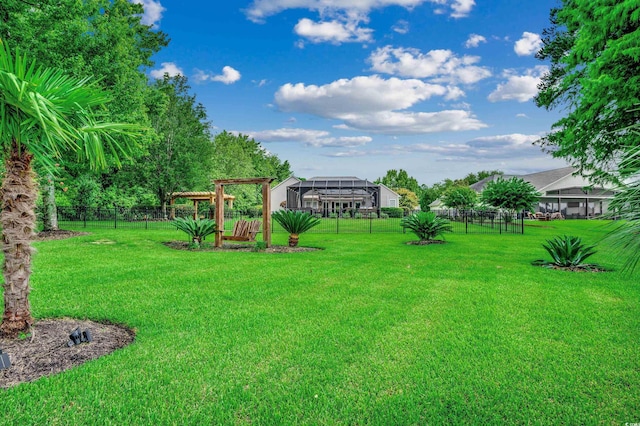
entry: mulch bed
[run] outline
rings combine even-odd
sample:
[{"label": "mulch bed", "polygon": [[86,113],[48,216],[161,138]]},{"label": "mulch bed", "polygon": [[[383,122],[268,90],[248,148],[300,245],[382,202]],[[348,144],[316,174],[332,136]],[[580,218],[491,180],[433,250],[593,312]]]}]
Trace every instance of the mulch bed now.
[{"label": "mulch bed", "polygon": [[72,231],[64,230],[56,230],[52,231],[42,231],[36,234],[33,239],[34,241],[57,240],[65,239],[73,237],[85,235],[89,235],[89,233],[83,232]]},{"label": "mulch bed", "polygon": [[[32,328],[32,332],[17,339],[0,338],[0,347],[4,353],[8,354],[11,362],[11,368],[0,370],[0,388],[8,388],[24,382],[30,382],[42,377],[58,373],[110,353],[133,342],[135,337],[134,331],[119,325],[91,321],[63,318],[37,321]],[[78,327],[83,331],[88,329],[92,336],[92,341],[68,347],[67,343],[70,339],[69,334]]]},{"label": "mulch bed", "polygon": [[287,253],[306,252],[322,250],[318,248],[306,247],[272,246],[268,248],[258,250],[256,244],[235,244],[223,243],[223,246],[219,248],[210,243],[205,243],[199,248],[192,248],[188,242],[182,241],[171,241],[162,243],[166,246],[177,250],[200,251],[234,252],[253,252],[276,253]]},{"label": "mulch bed", "polygon": [[447,242],[443,240],[425,240],[423,241],[410,241],[405,244],[410,245],[423,245],[440,244],[444,244]]}]

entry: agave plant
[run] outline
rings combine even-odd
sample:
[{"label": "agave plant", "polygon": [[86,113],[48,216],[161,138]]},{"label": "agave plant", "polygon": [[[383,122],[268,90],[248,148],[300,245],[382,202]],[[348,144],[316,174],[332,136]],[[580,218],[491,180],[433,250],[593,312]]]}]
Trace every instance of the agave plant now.
[{"label": "agave plant", "polygon": [[583,244],[580,237],[570,236],[564,236],[555,238],[547,241],[547,244],[543,244],[544,249],[549,253],[553,260],[551,261],[541,260],[537,260],[531,263],[538,266],[555,267],[559,267],[577,269],[581,268],[586,269],[597,268],[598,266],[594,264],[587,264],[583,262],[597,252],[594,249],[595,245],[587,246]]},{"label": "agave plant", "polygon": [[299,240],[299,235],[307,231],[320,223],[320,219],[317,218],[308,213],[300,211],[284,210],[280,210],[272,213],[272,218],[285,229],[285,231],[289,233],[289,247],[297,247]]},{"label": "agave plant", "polygon": [[205,237],[217,231],[217,227],[215,221],[208,219],[194,219],[190,217],[184,217],[186,218],[177,217],[173,222],[177,229],[187,233],[193,244],[200,246]]},{"label": "agave plant", "polygon": [[449,220],[438,216],[432,212],[420,212],[406,217],[401,220],[401,225],[403,228],[411,230],[421,241],[429,241],[433,240],[437,237],[442,235],[446,232],[452,232],[452,226]]}]

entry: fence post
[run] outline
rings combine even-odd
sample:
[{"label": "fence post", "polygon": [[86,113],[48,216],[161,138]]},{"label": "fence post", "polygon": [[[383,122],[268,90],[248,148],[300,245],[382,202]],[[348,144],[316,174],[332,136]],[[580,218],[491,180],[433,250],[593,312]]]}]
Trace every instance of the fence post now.
[{"label": "fence post", "polygon": [[87,225],[87,209],[86,206],[83,210],[84,212],[83,219],[83,223],[85,229]]},{"label": "fence post", "polygon": [[336,234],[339,234],[339,224],[340,214],[339,210],[336,214]]},{"label": "fence post", "polygon": [[521,216],[521,233],[524,234],[524,224],[525,212],[523,209]]},{"label": "fence post", "polygon": [[464,212],[465,228],[465,233],[468,234],[468,211],[466,211]]},{"label": "fence post", "polygon": [[369,222],[370,226],[369,229],[371,235],[372,233],[372,228],[373,218],[371,212],[369,212]]},{"label": "fence post", "polygon": [[114,229],[117,229],[117,206],[114,205]]}]

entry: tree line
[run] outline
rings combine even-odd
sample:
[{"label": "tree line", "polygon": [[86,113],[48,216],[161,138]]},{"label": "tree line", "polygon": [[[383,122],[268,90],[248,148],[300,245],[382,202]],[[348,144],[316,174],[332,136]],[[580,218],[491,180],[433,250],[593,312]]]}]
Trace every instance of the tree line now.
[{"label": "tree line", "polygon": [[[143,11],[142,5],[123,0],[42,0],[30,2],[19,0],[4,0],[0,5],[0,40],[11,49],[25,52],[41,66],[58,68],[75,77],[93,76],[112,99],[104,113],[109,121],[139,124],[145,131],[125,153],[105,153],[106,167],[99,171],[93,170],[74,153],[60,153],[53,168],[45,169],[42,164],[34,164],[40,180],[43,207],[48,225],[55,228],[55,206],[100,207],[146,205],[167,205],[173,192],[212,190],[212,178],[270,176],[279,182],[292,174],[289,163],[264,150],[260,143],[246,136],[222,132],[214,135],[205,109],[192,93],[186,77],[181,75],[150,79],[145,72],[154,65],[151,58],[170,42],[168,35],[140,22]],[[236,195],[236,207],[245,208],[261,203],[260,192],[248,186],[229,189]],[[122,138],[119,143],[131,142]]]}]

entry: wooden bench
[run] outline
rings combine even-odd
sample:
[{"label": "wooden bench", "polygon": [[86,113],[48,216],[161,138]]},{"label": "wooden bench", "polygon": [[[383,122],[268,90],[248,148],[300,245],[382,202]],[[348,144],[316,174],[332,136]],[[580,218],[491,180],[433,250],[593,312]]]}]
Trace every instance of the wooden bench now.
[{"label": "wooden bench", "polygon": [[255,241],[255,238],[260,229],[261,224],[259,220],[249,221],[243,220],[239,220],[235,222],[233,229],[232,235],[222,236],[222,240],[241,241]]}]

